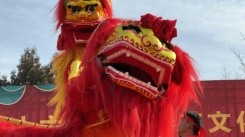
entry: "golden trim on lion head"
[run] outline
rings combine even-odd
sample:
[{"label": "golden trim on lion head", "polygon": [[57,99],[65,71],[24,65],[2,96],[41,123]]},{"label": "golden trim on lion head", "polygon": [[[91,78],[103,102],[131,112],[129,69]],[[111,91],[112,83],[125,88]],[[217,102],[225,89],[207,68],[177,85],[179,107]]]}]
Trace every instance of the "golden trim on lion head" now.
[{"label": "golden trim on lion head", "polygon": [[128,88],[137,92],[148,98],[153,99],[157,97],[162,95],[167,89],[171,79],[171,75],[175,64],[176,56],[174,52],[171,48],[172,45],[166,40],[158,37],[152,28],[143,27],[141,22],[131,22],[127,21],[116,27],[114,32],[109,37],[105,45],[101,47],[101,51],[98,56],[98,65],[104,68],[105,72],[109,77],[113,83]]}]

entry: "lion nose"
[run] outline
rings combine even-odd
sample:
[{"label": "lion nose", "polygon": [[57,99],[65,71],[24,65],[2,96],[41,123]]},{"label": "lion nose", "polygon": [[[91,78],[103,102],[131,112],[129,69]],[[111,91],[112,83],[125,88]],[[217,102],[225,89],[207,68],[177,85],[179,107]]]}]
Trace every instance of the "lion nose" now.
[{"label": "lion nose", "polygon": [[79,12],[78,18],[79,20],[83,20],[88,18],[88,14],[87,16],[86,12],[81,12],[80,14]]}]

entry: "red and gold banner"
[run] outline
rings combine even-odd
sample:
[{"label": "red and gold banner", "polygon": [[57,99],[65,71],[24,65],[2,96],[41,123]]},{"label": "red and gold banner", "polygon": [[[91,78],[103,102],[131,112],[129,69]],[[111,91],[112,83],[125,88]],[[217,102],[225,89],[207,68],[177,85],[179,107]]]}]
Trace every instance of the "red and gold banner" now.
[{"label": "red and gold banner", "polygon": [[245,130],[244,132],[245,124],[245,114],[244,116],[245,108],[245,80],[221,80],[219,81],[204,81],[202,82],[204,90],[204,96],[200,98],[201,107],[194,104],[190,105],[189,109],[196,111],[201,114],[204,125],[204,128],[207,134],[207,137],[245,137]]},{"label": "red and gold banner", "polygon": [[[204,90],[204,95],[200,99],[201,107],[195,104],[191,104],[188,109],[191,110],[196,111],[201,114],[204,125],[204,128],[208,137],[245,137],[245,80],[221,80],[217,81],[202,81],[203,86]],[[0,115],[14,118],[37,123],[42,124],[51,124],[55,122],[52,116],[54,107],[48,107],[47,104],[54,95],[54,86],[42,85],[32,85],[27,86],[23,86],[15,87],[15,89],[8,89],[5,87],[0,87]]]}]

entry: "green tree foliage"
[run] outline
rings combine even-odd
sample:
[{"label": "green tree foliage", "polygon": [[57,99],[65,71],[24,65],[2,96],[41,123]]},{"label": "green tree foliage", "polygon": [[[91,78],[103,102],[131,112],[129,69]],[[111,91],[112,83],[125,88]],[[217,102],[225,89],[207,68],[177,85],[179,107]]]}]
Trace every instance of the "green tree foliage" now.
[{"label": "green tree foliage", "polygon": [[6,75],[2,75],[0,78],[0,85],[2,86],[6,86],[10,85],[10,83],[7,79],[7,76]]},{"label": "green tree foliage", "polygon": [[50,74],[51,64],[51,63],[45,66],[41,66],[40,61],[39,63],[39,58],[37,54],[37,49],[35,48],[26,48],[21,56],[19,64],[17,66],[17,71],[13,70],[11,73],[10,80],[11,78],[11,85],[26,85],[45,84],[49,84],[53,83],[53,74]]},{"label": "green tree foliage", "polygon": [[[30,85],[41,84],[53,84],[54,82],[54,74],[51,73],[52,63],[50,62],[49,64],[42,66],[41,65],[39,61],[39,59],[36,48],[26,48],[20,58],[19,63],[17,66],[17,72],[15,69],[11,71],[10,76],[10,81],[8,81],[7,76],[0,76],[0,86],[17,85],[25,85],[32,84]],[[54,59],[55,55],[55,53],[53,57]]]},{"label": "green tree foliage", "polygon": [[41,76],[41,82],[40,80],[41,84],[49,84],[54,83],[54,75],[55,74],[51,73],[52,63],[50,63],[46,65],[41,67],[41,73],[42,71]]},{"label": "green tree foliage", "polygon": [[15,70],[12,70],[10,74],[10,81],[11,85],[19,85],[19,83],[20,83]]},{"label": "green tree foliage", "polygon": [[40,83],[42,73],[41,70],[41,65],[39,61],[39,57],[37,55],[36,48],[33,48],[31,49],[28,48],[24,50],[24,54],[22,55],[21,56],[19,65],[17,65],[18,71],[17,75],[20,86],[21,85],[31,84],[32,85]]}]

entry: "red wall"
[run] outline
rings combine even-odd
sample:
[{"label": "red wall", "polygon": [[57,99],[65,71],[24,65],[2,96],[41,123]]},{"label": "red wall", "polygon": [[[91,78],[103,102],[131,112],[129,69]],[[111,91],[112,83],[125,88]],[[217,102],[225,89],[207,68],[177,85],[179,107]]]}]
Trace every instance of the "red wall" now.
[{"label": "red wall", "polygon": [[11,118],[21,119],[22,116],[25,116],[25,120],[28,121],[36,123],[40,123],[41,120],[49,120],[49,116],[53,114],[53,112],[54,106],[50,107],[47,107],[47,104],[52,97],[54,96],[54,92],[52,91],[43,91],[39,89],[34,86],[27,85],[25,91],[24,95],[22,97],[19,101],[12,105],[1,105],[0,103],[0,115],[4,116],[13,117]]},{"label": "red wall", "polygon": [[[202,115],[202,119],[204,124],[204,128],[207,134],[207,137],[245,137],[245,131],[244,133],[245,123],[245,80],[230,80],[228,81],[203,81],[204,95],[200,99],[201,107],[194,104],[190,104],[189,110],[193,110],[198,112]],[[41,91],[37,88],[33,86],[26,86],[26,91],[22,99],[13,105],[0,105],[0,115],[3,115],[19,119],[21,119],[21,116],[25,116],[25,120],[33,122],[40,123],[40,121],[52,119],[52,117],[49,117],[53,112],[54,107],[47,107],[47,104],[54,94],[54,92]]]},{"label": "red wall", "polygon": [[244,126],[245,128],[245,114],[244,116],[245,108],[245,80],[231,80],[227,81],[223,81],[203,81],[204,95],[200,99],[201,107],[194,104],[191,104],[189,108],[190,110],[194,110],[198,112],[202,115],[202,118],[207,135],[207,137],[245,137]]}]

